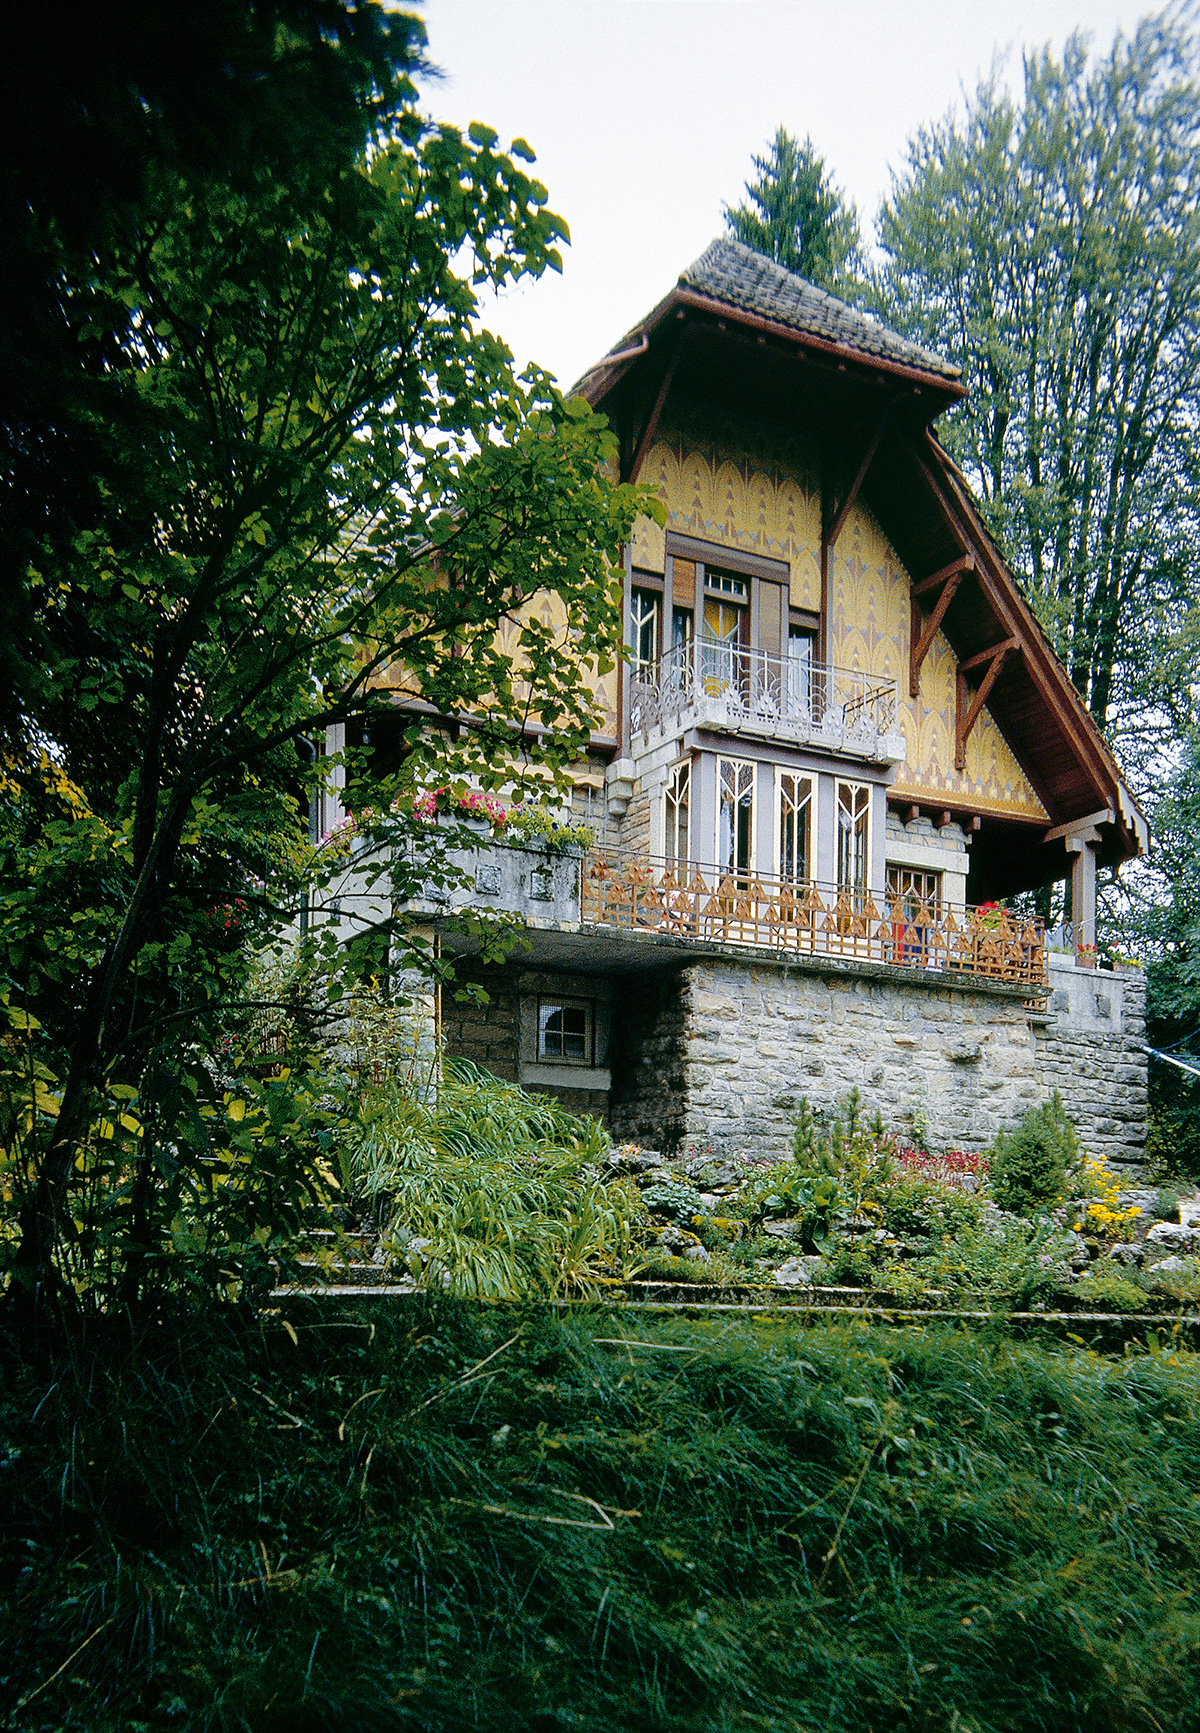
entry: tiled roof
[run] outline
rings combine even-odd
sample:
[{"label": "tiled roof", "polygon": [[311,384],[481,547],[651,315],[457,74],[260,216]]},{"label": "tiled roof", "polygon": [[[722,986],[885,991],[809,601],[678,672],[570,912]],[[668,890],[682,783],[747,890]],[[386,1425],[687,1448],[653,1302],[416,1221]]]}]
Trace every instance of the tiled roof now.
[{"label": "tiled roof", "polygon": [[941,357],[897,335],[874,318],[850,306],[741,243],[729,238],[715,238],[699,259],[680,275],[679,284],[733,307],[844,347],[957,381],[961,370]]}]

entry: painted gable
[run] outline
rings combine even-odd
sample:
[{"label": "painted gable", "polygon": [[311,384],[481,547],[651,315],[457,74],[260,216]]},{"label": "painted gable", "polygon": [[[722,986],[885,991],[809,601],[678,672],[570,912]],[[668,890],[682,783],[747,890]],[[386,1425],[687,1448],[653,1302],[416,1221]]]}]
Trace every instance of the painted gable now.
[{"label": "painted gable", "polygon": [[[968,739],[965,771],[954,768],[955,656],[940,632],[923,665],[919,698],[908,698],[910,577],[866,506],[857,502],[830,557],[828,657],[836,665],[891,677],[898,683],[900,729],[907,741],[907,762],[899,767],[893,791],[917,801],[940,801],[1000,815],[1045,823],[1047,812],[986,706]],[[681,422],[661,433],[647,456],[639,480],[655,488],[667,507],[667,529],[789,563],[791,605],[813,611],[820,608],[820,498],[814,462],[797,441],[773,438],[764,429],[729,425],[713,436]],[[665,532],[641,518],[633,529],[633,566],[662,573],[665,560]]]}]

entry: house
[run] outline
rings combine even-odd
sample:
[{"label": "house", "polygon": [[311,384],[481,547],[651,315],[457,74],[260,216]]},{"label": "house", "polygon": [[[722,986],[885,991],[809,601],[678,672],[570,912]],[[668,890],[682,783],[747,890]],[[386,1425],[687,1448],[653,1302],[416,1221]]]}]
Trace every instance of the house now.
[{"label": "house", "polygon": [[[486,1007],[443,998],[440,1029],[447,1048],[604,1117],[616,1135],[659,1148],[689,1143],[783,1151],[801,1097],[830,1103],[854,1084],[895,1123],[928,1126],[933,1140],[980,1148],[1056,1086],[1094,1152],[1132,1160],[1145,1136],[1143,989],[1138,971],[1093,969],[1097,871],[1136,858],[1150,842],[1145,818],[998,552],[933,424],[965,394],[958,369],[734,241],[719,238],[577,387],[619,434],[621,477],[652,484],[666,505],[666,529],[639,519],[627,555],[624,607],[630,661],[597,689],[606,718],[575,774],[574,814],[597,833],[585,852],[496,846],[477,868],[470,898],[522,914],[526,943],[505,968],[480,971]],[[1058,879],[1070,881],[1071,945],[1051,949],[1027,893]],[[411,908],[437,928],[437,899]]]}]

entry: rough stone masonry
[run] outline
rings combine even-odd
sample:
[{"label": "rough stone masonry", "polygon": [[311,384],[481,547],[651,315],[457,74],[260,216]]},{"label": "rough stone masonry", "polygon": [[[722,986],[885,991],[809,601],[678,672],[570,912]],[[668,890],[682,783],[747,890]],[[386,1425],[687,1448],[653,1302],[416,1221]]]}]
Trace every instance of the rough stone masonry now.
[{"label": "rough stone masonry", "polygon": [[932,1145],[981,1150],[1057,1088],[1088,1152],[1127,1166],[1139,1164],[1144,1152],[1147,1100],[1143,981],[1140,972],[1080,971],[1072,958],[1052,956],[1050,992],[1046,1002],[1027,1002],[1021,989],[864,965],[829,966],[828,960],[779,963],[760,957],[703,959],[682,970],[669,991],[658,988],[613,1084],[613,1135],[658,1148],[684,1141],[722,1152],[785,1153],[802,1096],[815,1107],[830,1107],[857,1085],[867,1105],[900,1129],[925,1125]]}]

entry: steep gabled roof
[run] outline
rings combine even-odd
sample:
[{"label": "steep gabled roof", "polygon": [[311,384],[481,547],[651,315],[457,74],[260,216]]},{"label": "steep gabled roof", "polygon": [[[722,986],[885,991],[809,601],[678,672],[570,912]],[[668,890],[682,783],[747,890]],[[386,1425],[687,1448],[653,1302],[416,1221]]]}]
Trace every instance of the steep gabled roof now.
[{"label": "steep gabled roof", "polygon": [[682,308],[735,311],[742,321],[783,336],[802,337],[818,349],[927,380],[954,398],[964,395],[960,369],[940,356],[898,335],[870,314],[853,307],[736,240],[718,236],[680,276],[675,286],[659,304],[585,373],[572,389],[594,403],[609,392],[633,363],[642,355],[672,312]]},{"label": "steep gabled roof", "polygon": [[959,662],[976,671],[1001,648],[1007,656],[990,672],[989,709],[1053,819],[1041,845],[1023,846],[1030,885],[1060,874],[1064,830],[1093,819],[1102,841],[1101,865],[1135,856],[1149,843],[1146,822],[1107,746],[982,521],[967,484],[931,431],[937,417],[966,394],[958,368],[733,240],[715,240],[641,323],[583,377],[576,389],[612,419],[620,440],[622,477],[636,478],[669,397],[704,401],[784,427],[818,427],[831,459],[823,508],[823,536],[833,540],[859,487],[895,547],[927,610],[934,604],[930,591],[950,566],[967,570],[941,615],[941,627]]},{"label": "steep gabled roof", "polygon": [[734,239],[715,238],[701,256],[680,275],[679,283],[725,304],[848,349],[958,381],[962,372],[956,365],[894,333],[874,317],[851,306]]}]

